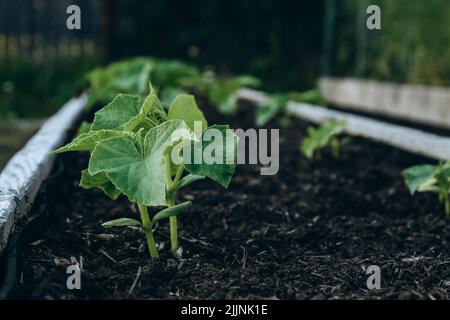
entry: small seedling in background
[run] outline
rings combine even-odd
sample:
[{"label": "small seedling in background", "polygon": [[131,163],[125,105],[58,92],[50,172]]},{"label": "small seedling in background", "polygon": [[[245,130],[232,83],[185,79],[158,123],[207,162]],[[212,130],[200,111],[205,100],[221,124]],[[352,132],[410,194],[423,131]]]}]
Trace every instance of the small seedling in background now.
[{"label": "small seedling in background", "polygon": [[245,75],[233,77],[226,77],[216,78],[213,72],[206,72],[202,74],[196,67],[177,60],[161,60],[150,58],[139,57],[114,63],[102,68],[98,68],[90,72],[87,77],[90,86],[89,97],[87,104],[88,109],[96,104],[104,103],[112,100],[118,93],[125,93],[143,96],[148,90],[147,85],[148,81],[158,84],[157,91],[161,89],[162,103],[164,110],[168,108],[176,93],[182,91],[191,90],[208,98],[223,114],[234,114],[237,109],[237,98],[236,94],[239,89],[246,87],[254,88],[260,86],[260,80],[254,77]]},{"label": "small seedling in background", "polygon": [[224,114],[234,114],[237,110],[237,98],[236,94],[239,89],[246,87],[252,87],[254,88],[260,86],[260,80],[254,77],[250,76],[236,76],[238,77],[216,79],[211,82],[207,89],[207,94],[208,98],[212,103],[218,107],[220,112]]},{"label": "small seedling in background", "polygon": [[338,157],[340,152],[341,146],[348,143],[350,139],[346,138],[340,139],[339,137],[343,132],[346,125],[345,121],[330,120],[323,123],[319,128],[309,127],[307,131],[308,131],[308,136],[302,140],[301,145],[301,150],[305,157],[311,159],[316,158],[320,158],[320,152],[324,147],[329,147],[333,156],[334,157]]},{"label": "small seedling in background", "polygon": [[288,100],[287,96],[283,94],[276,94],[271,96],[262,104],[258,108],[256,112],[256,124],[259,128],[264,126],[282,112],[284,114]]},{"label": "small seedling in background", "polygon": [[279,123],[282,128],[287,128],[290,124],[290,119],[289,115],[286,111],[288,101],[292,101],[296,102],[312,104],[317,105],[324,105],[324,100],[318,90],[313,89],[303,92],[294,92],[274,94],[268,97],[267,101],[260,105],[257,110],[256,117],[256,125],[260,127],[264,126],[276,117],[280,116]]},{"label": "small seedling in background", "polygon": [[[176,198],[179,190],[194,182],[208,177],[227,188],[235,171],[237,137],[233,134],[231,143],[222,144],[222,150],[215,150],[225,159],[233,159],[232,163],[225,161],[212,163],[204,161],[193,164],[187,162],[175,165],[170,157],[172,149],[186,143],[193,147],[205,149],[214,141],[199,143],[210,130],[218,131],[224,135],[228,133],[226,125],[214,125],[209,128],[202,112],[198,107],[193,96],[185,94],[178,95],[171,104],[167,113],[163,109],[158,97],[150,84],[151,93],[144,99],[135,95],[119,94],[108,104],[97,112],[89,132],[81,134],[70,143],[54,152],[59,153],[71,151],[89,151],[91,155],[88,168],[82,171],[80,186],[87,189],[98,187],[112,199],[116,199],[122,194],[126,195],[130,201],[137,204],[140,214],[140,221],[128,218],[122,218],[104,223],[103,227],[141,226],[145,232],[150,253],[153,258],[157,258],[158,254],[152,231],[155,223],[166,218],[170,218],[171,251],[176,254],[178,247],[178,237],[177,216],[190,207],[191,202],[176,203]],[[150,218],[147,208],[163,206],[167,207]],[[195,132],[194,122],[200,123],[203,131],[198,137]],[[175,132],[185,133],[173,140]]]},{"label": "small seedling in background", "polygon": [[431,192],[438,193],[439,199],[444,205],[445,213],[450,216],[450,161],[443,161],[436,165],[419,165],[411,167],[403,171],[403,176],[406,184],[409,190],[412,195],[418,192]]}]

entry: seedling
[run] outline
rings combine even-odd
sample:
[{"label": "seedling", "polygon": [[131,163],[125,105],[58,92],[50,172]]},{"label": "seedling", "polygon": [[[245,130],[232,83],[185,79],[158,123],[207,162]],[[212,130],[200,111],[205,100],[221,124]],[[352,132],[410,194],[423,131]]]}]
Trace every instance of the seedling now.
[{"label": "seedling", "polygon": [[[186,211],[191,205],[190,201],[177,204],[176,199],[179,190],[198,180],[208,177],[227,188],[235,171],[237,137],[232,133],[232,140],[220,146],[220,150],[216,148],[216,154],[233,161],[191,163],[187,161],[176,164],[171,156],[173,149],[188,145],[193,150],[200,148],[205,151],[212,142],[200,143],[214,131],[229,135],[228,126],[216,125],[209,127],[203,113],[198,107],[192,95],[180,94],[172,102],[167,113],[163,109],[157,95],[150,84],[151,93],[144,99],[135,95],[119,94],[107,105],[96,113],[89,132],[80,135],[67,145],[53,152],[58,153],[70,151],[87,151],[91,154],[88,168],[82,171],[80,186],[87,189],[97,187],[114,200],[123,194],[132,202],[137,204],[140,214],[140,221],[134,219],[124,218],[103,223],[103,227],[141,226],[145,232],[150,254],[154,259],[159,257],[152,230],[155,223],[168,217],[170,222],[171,251],[176,254],[178,247],[178,229],[176,216]],[[165,209],[150,217],[147,208],[165,206]],[[201,129],[197,130],[198,124]]]},{"label": "seedling", "polygon": [[286,111],[286,108],[288,101],[292,101],[305,103],[318,105],[322,105],[324,102],[324,100],[318,91],[314,89],[303,92],[297,92],[281,93],[272,95],[268,97],[267,101],[260,106],[257,111],[256,116],[256,125],[261,127],[265,125],[276,117],[282,114],[284,116],[280,118],[280,124],[283,128],[289,126],[289,116]]},{"label": "seedling", "polygon": [[450,216],[450,161],[443,161],[436,165],[419,165],[411,167],[402,172],[406,184],[409,190],[412,195],[418,192],[431,192],[438,193],[439,199],[444,205],[445,213]]},{"label": "seedling", "polygon": [[350,141],[345,138],[340,140],[339,135],[344,131],[346,124],[344,121],[330,120],[325,122],[318,128],[309,127],[307,131],[308,131],[308,135],[301,143],[301,151],[307,158],[311,159],[316,158],[320,158],[320,152],[324,147],[330,147],[333,157],[338,157],[342,145],[347,143]]},{"label": "seedling", "polygon": [[238,90],[244,87],[258,87],[260,84],[260,80],[254,77],[250,76],[238,76],[238,77],[215,79],[210,85],[207,89],[208,91],[208,97],[211,102],[218,107],[220,112],[224,114],[234,114],[237,110],[237,98],[236,94]]},{"label": "seedling", "polygon": [[264,126],[278,115],[286,110],[286,105],[288,101],[288,97],[283,94],[277,94],[269,97],[263,104],[258,107],[256,114],[256,125],[260,127]]}]

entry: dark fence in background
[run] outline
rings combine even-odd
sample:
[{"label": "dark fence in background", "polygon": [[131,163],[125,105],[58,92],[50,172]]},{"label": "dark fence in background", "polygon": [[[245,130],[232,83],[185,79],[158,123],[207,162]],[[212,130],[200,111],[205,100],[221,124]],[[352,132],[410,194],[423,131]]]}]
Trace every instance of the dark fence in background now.
[{"label": "dark fence in background", "polygon": [[[85,74],[100,62],[103,54],[104,40],[102,22],[104,18],[102,7],[107,0],[0,0],[0,120],[4,118],[45,117],[52,114],[85,86]],[[66,11],[68,6],[74,4],[81,8],[81,30],[68,30],[66,23],[68,15]]]},{"label": "dark fence in background", "polygon": [[109,19],[108,26],[108,45],[109,61],[135,55],[152,55],[157,57],[182,59],[200,66],[213,66],[219,73],[249,73],[262,78],[269,89],[278,90],[294,89],[299,90],[314,86],[320,70],[320,61],[322,49],[323,0],[209,0],[154,0],[150,1],[134,0],[110,0],[108,4]]},{"label": "dark fence in background", "polygon": [[[100,0],[0,0],[0,60],[29,59],[40,64],[48,59],[87,56],[92,56],[99,53],[101,38],[101,25],[102,13]],[[72,4],[80,6],[82,13],[82,30],[69,30],[66,26],[66,20],[68,16],[66,12],[67,7]]]}]

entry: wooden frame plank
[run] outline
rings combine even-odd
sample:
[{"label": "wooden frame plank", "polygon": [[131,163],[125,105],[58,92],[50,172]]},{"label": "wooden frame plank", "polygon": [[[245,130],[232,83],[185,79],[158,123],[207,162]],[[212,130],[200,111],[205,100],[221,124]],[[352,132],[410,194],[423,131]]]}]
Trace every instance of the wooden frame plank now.
[{"label": "wooden frame plank", "polygon": [[443,128],[450,129],[450,88],[425,86],[421,85],[407,84],[399,84],[351,78],[340,78],[324,77],[319,80],[319,88],[321,93],[327,102],[333,105],[349,109],[387,116],[395,118]]},{"label": "wooden frame plank", "polygon": [[[362,137],[396,147],[403,150],[438,160],[450,160],[450,137],[446,137],[428,133],[424,131],[393,124],[365,117],[334,110],[324,107],[301,103],[289,102],[287,106],[288,112],[295,116],[304,120],[318,124],[331,119],[342,120],[346,121],[346,125],[345,132],[350,135]],[[244,100],[260,105],[267,99],[266,93],[248,89],[238,91],[238,98]]]},{"label": "wooden frame plank", "polygon": [[86,94],[69,101],[53,116],[46,121],[40,129],[28,142],[25,147],[15,154],[0,174],[0,255],[6,247],[8,237],[14,229],[17,222],[27,214],[31,208],[35,197],[43,180],[47,177],[51,170],[55,156],[49,154],[49,152],[59,147],[65,142],[67,135],[67,130],[71,128],[82,112],[87,99]]}]

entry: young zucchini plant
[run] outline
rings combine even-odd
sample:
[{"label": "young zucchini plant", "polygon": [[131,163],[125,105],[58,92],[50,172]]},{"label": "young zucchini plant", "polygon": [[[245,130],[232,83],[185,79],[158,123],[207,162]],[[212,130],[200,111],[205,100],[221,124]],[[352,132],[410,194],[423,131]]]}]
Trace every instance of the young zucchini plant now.
[{"label": "young zucchini plant", "polygon": [[286,111],[286,108],[288,101],[292,101],[311,104],[320,105],[324,105],[324,100],[320,94],[318,90],[313,89],[303,92],[294,92],[282,93],[274,94],[268,97],[267,101],[260,106],[257,110],[256,117],[256,125],[260,127],[265,126],[269,122],[278,116],[282,115],[280,118],[280,123],[281,127],[288,127],[290,123],[289,116]]},{"label": "young zucchini plant", "polygon": [[207,89],[208,98],[213,104],[217,106],[220,112],[227,115],[234,114],[237,110],[238,103],[236,94],[238,90],[244,87],[251,87],[255,88],[260,86],[261,82],[260,80],[254,77],[246,75],[228,78],[214,79]]},{"label": "young zucchini plant", "polygon": [[403,171],[403,176],[406,184],[409,190],[412,195],[418,192],[431,192],[438,193],[440,202],[443,202],[445,213],[450,216],[450,161],[442,161],[437,165],[419,165],[411,167]]},{"label": "young zucchini plant", "polygon": [[339,136],[344,130],[346,125],[345,121],[330,120],[325,122],[318,128],[308,127],[308,136],[302,140],[300,148],[305,157],[309,159],[320,158],[320,152],[322,148],[329,147],[332,154],[334,158],[339,156],[340,149],[343,144],[347,144],[350,140],[348,138],[340,139]]},{"label": "young zucchini plant", "polygon": [[[194,182],[208,177],[227,188],[235,172],[237,138],[226,125],[214,125],[209,127],[203,113],[198,107],[192,95],[180,94],[173,101],[166,113],[150,83],[150,94],[144,99],[135,95],[119,94],[107,105],[96,113],[89,132],[81,134],[70,143],[54,152],[59,153],[71,151],[86,151],[91,153],[88,168],[82,171],[80,186],[87,189],[98,187],[112,199],[117,199],[122,193],[132,202],[137,204],[140,214],[140,220],[125,218],[104,222],[103,227],[141,226],[145,232],[151,257],[158,258],[158,253],[153,234],[153,227],[156,222],[166,218],[170,219],[170,235],[172,252],[176,255],[178,247],[178,229],[176,216],[184,212],[191,205],[190,201],[177,204],[176,199],[179,190]],[[192,151],[200,151],[201,157],[206,149],[211,149],[211,135],[218,132],[226,137],[227,143],[215,148],[215,153],[229,160],[213,162],[201,160],[192,163],[183,155]],[[181,155],[182,161],[176,164],[172,157],[174,150],[189,150]],[[167,207],[150,218],[147,208],[164,206]]]}]

